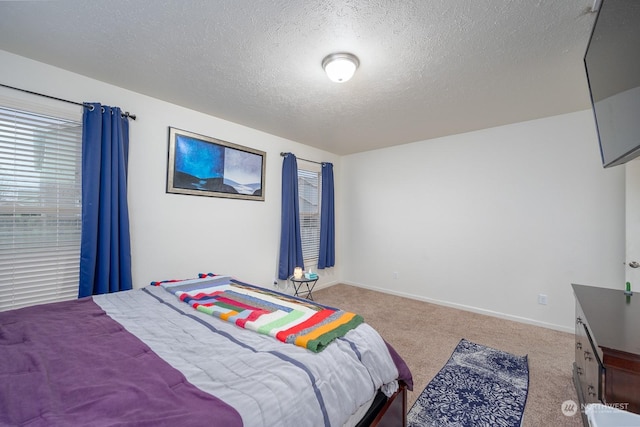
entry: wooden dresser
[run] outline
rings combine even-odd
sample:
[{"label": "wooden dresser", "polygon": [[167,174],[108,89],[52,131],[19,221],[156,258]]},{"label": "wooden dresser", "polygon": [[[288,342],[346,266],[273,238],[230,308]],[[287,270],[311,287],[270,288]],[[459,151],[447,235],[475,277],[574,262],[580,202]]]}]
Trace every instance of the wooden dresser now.
[{"label": "wooden dresser", "polygon": [[627,298],[622,290],[618,290],[572,284],[576,300],[575,359],[573,377],[580,404],[602,403],[640,414],[640,291]]}]

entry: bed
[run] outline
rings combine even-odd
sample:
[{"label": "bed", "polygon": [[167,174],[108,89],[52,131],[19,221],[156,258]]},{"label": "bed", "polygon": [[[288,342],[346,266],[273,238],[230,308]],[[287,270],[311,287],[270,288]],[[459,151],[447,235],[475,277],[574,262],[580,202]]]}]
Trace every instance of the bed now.
[{"label": "bed", "polygon": [[[405,425],[406,390],[412,387],[411,373],[401,357],[367,324],[350,313],[244,283],[230,277],[207,274],[194,279],[161,281],[140,289],[24,308],[0,313],[0,425],[57,426],[83,425],[100,426],[326,426]],[[236,309],[239,302],[228,302],[228,295],[239,295],[238,299],[263,311],[265,304],[274,304],[289,310],[284,318],[276,319],[274,310],[262,316]],[[284,324],[296,311],[332,312],[310,332],[310,316],[294,325]],[[207,303],[214,293],[217,304]]]}]

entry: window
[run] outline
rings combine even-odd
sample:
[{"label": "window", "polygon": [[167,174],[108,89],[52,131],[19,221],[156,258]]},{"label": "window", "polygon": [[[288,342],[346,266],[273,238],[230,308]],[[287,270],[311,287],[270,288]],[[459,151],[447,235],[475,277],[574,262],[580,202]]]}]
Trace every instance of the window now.
[{"label": "window", "polygon": [[299,169],[298,168],[298,175],[299,209],[300,213],[300,226],[303,256],[305,266],[317,264],[319,252],[320,236],[320,206],[321,184],[321,174],[320,170]]},{"label": "window", "polygon": [[66,300],[77,298],[80,254],[81,222],[81,148],[82,128],[80,112],[75,112],[75,120],[0,106],[0,311],[39,303]]}]

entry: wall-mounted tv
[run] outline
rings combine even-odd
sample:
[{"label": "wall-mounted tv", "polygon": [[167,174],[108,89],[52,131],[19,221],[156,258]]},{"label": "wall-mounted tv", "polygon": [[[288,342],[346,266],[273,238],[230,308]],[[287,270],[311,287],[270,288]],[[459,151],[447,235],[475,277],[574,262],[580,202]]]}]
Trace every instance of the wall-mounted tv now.
[{"label": "wall-mounted tv", "polygon": [[622,164],[640,155],[640,0],[602,0],[584,59],[599,139],[603,167],[608,167]]}]

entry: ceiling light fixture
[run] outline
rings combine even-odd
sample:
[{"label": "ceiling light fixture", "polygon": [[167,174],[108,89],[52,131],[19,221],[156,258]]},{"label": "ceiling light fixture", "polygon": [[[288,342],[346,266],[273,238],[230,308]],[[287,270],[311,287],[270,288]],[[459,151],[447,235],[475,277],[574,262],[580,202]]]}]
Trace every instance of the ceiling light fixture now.
[{"label": "ceiling light fixture", "polygon": [[329,78],[331,80],[338,83],[342,83],[351,79],[359,65],[359,60],[355,55],[348,53],[334,53],[325,57],[322,62],[322,66]]}]

